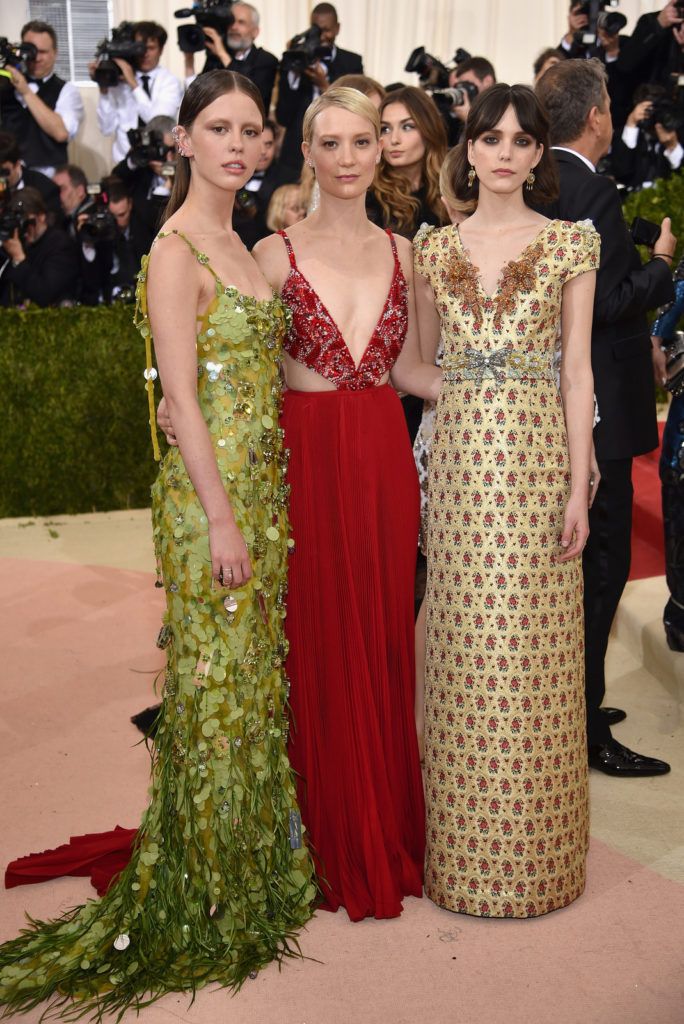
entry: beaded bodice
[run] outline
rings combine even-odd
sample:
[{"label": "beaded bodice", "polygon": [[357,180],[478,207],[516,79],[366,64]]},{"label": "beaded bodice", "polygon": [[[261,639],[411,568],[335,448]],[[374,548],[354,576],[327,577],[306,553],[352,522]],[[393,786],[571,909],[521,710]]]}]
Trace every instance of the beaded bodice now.
[{"label": "beaded bodice", "polygon": [[317,293],[298,267],[291,242],[285,231],[280,231],[287,249],[291,269],[280,294],[292,312],[292,325],[284,341],[284,349],[294,359],[322,376],[340,390],[361,390],[379,385],[384,374],[391,369],[400,353],[405,339],[408,323],[408,286],[401,267],[393,234],[387,230],[394,259],[394,271],[389,291],[381,314],[358,366],[354,362],[348,347],[336,323]]}]

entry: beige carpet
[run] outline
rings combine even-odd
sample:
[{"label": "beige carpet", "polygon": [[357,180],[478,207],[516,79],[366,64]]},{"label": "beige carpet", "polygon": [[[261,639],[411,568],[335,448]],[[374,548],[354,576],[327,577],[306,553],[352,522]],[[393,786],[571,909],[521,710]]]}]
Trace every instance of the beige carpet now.
[{"label": "beige carpet", "polygon": [[[484,921],[440,911],[427,900],[408,899],[400,920],[351,924],[345,914],[317,914],[301,940],[306,959],[267,969],[234,997],[217,989],[202,991],[190,1009],[186,998],[172,995],[142,1013],[143,1024],[180,1020],[216,1024],[595,1024],[681,1024],[684,1020],[684,892],[682,664],[664,648],[657,621],[662,607],[663,582],[647,580],[630,585],[610,655],[610,702],[627,708],[629,717],[615,735],[636,748],[672,761],[674,772],[662,779],[616,780],[592,773],[592,833],[587,892],[568,909],[534,921]],[[164,659],[154,645],[162,601],[154,583],[148,512],[58,518],[50,523],[0,520],[0,608],[4,636],[0,712],[0,775],[2,782],[0,865],[21,854],[54,846],[77,833],[135,824],[146,801],[148,756],[127,718],[154,699],[153,680]],[[22,926],[24,910],[38,917],[50,916],[92,895],[87,879],[66,879],[0,892],[0,939],[10,938]],[[38,1022],[38,1011],[20,1020]]]}]

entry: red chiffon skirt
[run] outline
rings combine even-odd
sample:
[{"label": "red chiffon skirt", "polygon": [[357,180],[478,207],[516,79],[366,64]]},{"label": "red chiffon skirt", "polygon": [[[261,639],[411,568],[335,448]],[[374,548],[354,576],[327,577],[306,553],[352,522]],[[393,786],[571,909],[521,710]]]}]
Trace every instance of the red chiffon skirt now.
[{"label": "red chiffon skirt", "polygon": [[[299,805],[313,847],[326,907],[335,910],[344,905],[351,919],[397,917],[403,896],[422,894],[424,846],[424,803],[414,718],[414,643],[413,592],[419,516],[418,482],[401,403],[389,385],[356,392],[286,392],[282,422],[290,451],[291,518],[296,547],[290,561],[287,625],[292,717],[289,754],[298,774]],[[129,861],[136,830],[117,828],[109,832],[74,837],[61,847],[21,858],[8,866],[4,880],[7,887],[72,875],[88,876],[101,896]]]},{"label": "red chiffon skirt", "polygon": [[282,420],[286,446],[291,452],[288,474],[292,531],[296,546],[289,563],[289,585],[286,628],[290,644],[287,668],[291,684],[290,761],[299,775],[298,799],[315,857],[326,907],[333,910],[344,905],[351,919],[398,916],[404,895],[421,896],[424,852],[424,802],[414,717],[414,581],[419,521],[419,488],[401,402],[389,385],[360,391],[286,392]]}]

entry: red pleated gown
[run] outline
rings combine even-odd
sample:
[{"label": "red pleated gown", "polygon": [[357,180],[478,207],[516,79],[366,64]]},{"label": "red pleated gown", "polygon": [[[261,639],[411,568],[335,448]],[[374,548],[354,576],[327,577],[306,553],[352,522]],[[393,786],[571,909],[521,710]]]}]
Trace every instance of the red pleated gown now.
[{"label": "red pleated gown", "polygon": [[298,799],[314,853],[326,906],[333,911],[344,905],[351,919],[398,916],[404,896],[422,894],[424,843],[424,804],[414,717],[414,579],[419,521],[419,494],[416,471],[400,400],[390,386],[379,384],[401,350],[407,327],[407,288],[391,234],[395,271],[383,312],[359,366],[355,365],[337,326],[297,264],[289,238],[283,233],[292,267],[281,295],[293,312],[293,325],[284,346],[291,356],[335,384],[336,391],[285,392],[282,422],[290,455],[288,474],[292,533],[296,546],[290,560],[286,629],[290,645],[287,668],[291,683],[290,761],[299,774]]}]

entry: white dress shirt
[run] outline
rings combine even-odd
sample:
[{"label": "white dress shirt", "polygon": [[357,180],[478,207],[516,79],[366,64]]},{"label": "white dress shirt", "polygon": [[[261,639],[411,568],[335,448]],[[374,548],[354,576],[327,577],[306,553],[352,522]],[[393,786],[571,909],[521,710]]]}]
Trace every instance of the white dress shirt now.
[{"label": "white dress shirt", "polygon": [[[684,149],[679,142],[670,150],[665,150],[660,142],[656,144],[656,152],[660,151],[667,159],[673,170],[678,170],[684,157]],[[637,145],[640,129],[638,126],[625,125],[621,138],[626,147],[631,150],[635,149]],[[643,185],[650,185],[652,182],[645,183]]]},{"label": "white dress shirt", "polygon": [[[63,120],[68,136],[69,141],[74,138],[84,117],[84,106],[79,90],[71,82],[65,82],[58,97],[54,110]],[[36,167],[34,169],[50,177],[54,175],[55,167]],[[27,105],[24,97],[15,91],[15,97],[25,109]],[[37,95],[39,87],[36,82],[29,82],[29,88]],[[55,74],[53,72],[42,80],[46,82]]]},{"label": "white dress shirt", "polygon": [[[104,93],[100,92],[97,107],[98,122],[101,133],[106,136],[115,135],[112,152],[114,163],[120,162],[131,149],[126,132],[138,126],[140,118],[145,124],[154,117],[162,115],[176,119],[182,98],[183,92],[181,83],[169,70],[159,66],[148,72],[135,71],[138,86],[133,90],[125,81],[109,89]],[[145,91],[142,82],[143,73],[149,76],[150,97]]]}]

